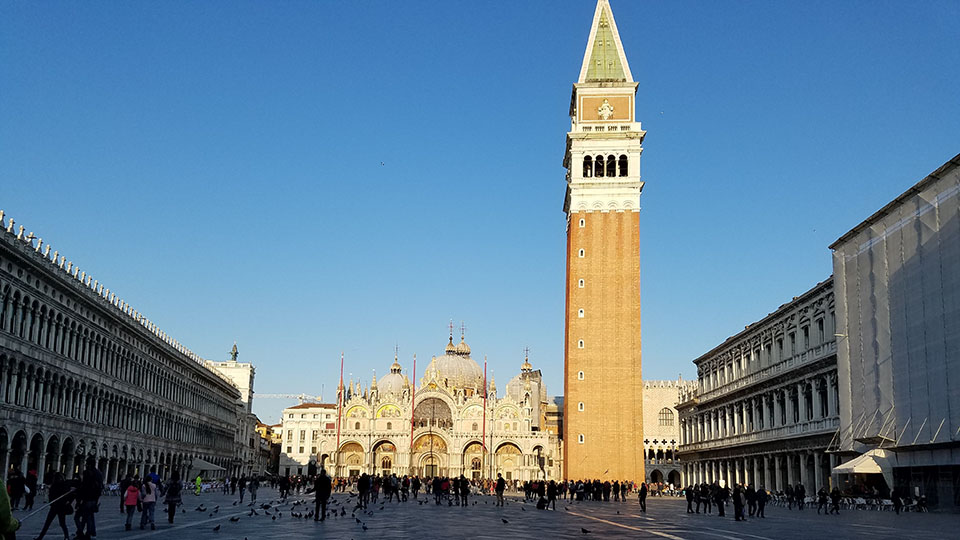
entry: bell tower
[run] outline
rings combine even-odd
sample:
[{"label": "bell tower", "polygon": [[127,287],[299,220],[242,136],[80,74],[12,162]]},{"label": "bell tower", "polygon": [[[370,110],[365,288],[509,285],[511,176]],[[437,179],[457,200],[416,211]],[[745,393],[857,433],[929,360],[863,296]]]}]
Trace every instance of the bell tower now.
[{"label": "bell tower", "polygon": [[567,218],[564,403],[564,476],[569,479],[644,480],[642,420],[641,337],[639,219],[641,190],[640,160],[645,132],[635,118],[635,98],[638,85],[633,79],[608,0],[598,0],[578,80],[573,86],[570,108],[571,128],[567,135],[564,162],[567,183],[564,208]]}]

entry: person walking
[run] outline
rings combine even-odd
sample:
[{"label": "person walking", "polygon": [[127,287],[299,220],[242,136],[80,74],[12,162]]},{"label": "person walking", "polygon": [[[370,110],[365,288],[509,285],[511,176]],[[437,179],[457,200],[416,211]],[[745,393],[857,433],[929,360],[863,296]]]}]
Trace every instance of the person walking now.
[{"label": "person walking", "polygon": [[257,499],[257,494],[259,486],[259,479],[255,476],[251,477],[247,484],[247,488],[250,495],[251,504],[255,504]]},{"label": "person walking", "polygon": [[246,476],[242,476],[239,481],[238,485],[240,493],[240,497],[239,502],[242,504],[246,490],[248,481]]},{"label": "person walking", "polygon": [[685,497],[687,502],[687,513],[694,513],[692,506],[694,501],[695,495],[695,488],[691,485],[684,490]]},{"label": "person walking", "polygon": [[830,494],[831,506],[828,514],[834,514],[839,515],[840,511],[840,504],[842,497],[840,492],[838,488],[834,487]]},{"label": "person walking", "polygon": [[704,482],[700,485],[700,493],[701,499],[704,505],[704,513],[708,514],[712,514],[712,493],[711,486]]},{"label": "person walking", "polygon": [[642,483],[638,492],[638,500],[641,512],[646,512],[646,500],[648,493],[647,483]]},{"label": "person walking", "polygon": [[787,500],[788,510],[792,510],[795,499],[794,488],[788,483],[784,489],[784,494]]},{"label": "person walking", "polygon": [[182,485],[180,479],[179,471],[173,471],[173,472],[165,490],[166,495],[164,501],[167,506],[168,522],[173,525],[177,507],[182,501]]},{"label": "person walking", "polygon": [[715,497],[714,501],[718,510],[718,517],[725,517],[725,503],[730,495],[730,491],[726,486],[720,487],[719,484],[715,484],[715,489],[714,493]]},{"label": "person walking", "polygon": [[756,494],[757,508],[756,516],[759,518],[765,518],[765,507],[769,497],[767,492],[763,486],[760,487]]},{"label": "person walking", "polygon": [[76,520],[78,528],[76,535],[76,540],[86,540],[96,536],[96,524],[95,515],[99,509],[99,500],[103,490],[103,477],[101,473],[96,467],[95,459],[91,455],[86,462],[86,468],[82,475],[77,495],[78,503]]},{"label": "person walking", "polygon": [[794,491],[797,501],[798,509],[803,511],[805,503],[805,488],[802,483],[798,483]]},{"label": "person walking", "polygon": [[556,501],[558,493],[558,487],[555,481],[551,480],[547,486],[546,490],[547,500],[547,507],[548,509],[552,503],[553,506],[553,510],[556,510]]},{"label": "person walking", "polygon": [[19,510],[20,501],[24,494],[26,485],[25,480],[19,469],[13,468],[9,473],[7,477],[7,484],[8,488],[10,505],[12,510]]},{"label": "person walking", "polygon": [[821,487],[817,494],[817,513],[819,516],[822,508],[824,511],[824,516],[829,512],[828,503],[828,494],[825,487]]},{"label": "person walking", "polygon": [[419,476],[415,475],[411,482],[411,487],[414,500],[418,500],[418,494],[421,488],[421,482]]},{"label": "person walking", "polygon": [[157,487],[150,475],[146,475],[141,487],[141,497],[142,511],[140,525],[140,529],[143,530],[148,522],[152,530],[156,530],[155,521],[155,510],[157,498]]},{"label": "person walking", "polygon": [[749,484],[746,490],[745,494],[748,508],[748,512],[750,517],[754,517],[756,512],[757,500],[756,502],[757,493],[752,484]]},{"label": "person walking", "polygon": [[468,498],[470,487],[469,483],[463,474],[461,474],[459,479],[460,489],[461,504],[462,508],[467,507],[468,503]]},{"label": "person walking", "polygon": [[199,496],[201,494],[202,486],[202,476],[198,474],[198,475],[195,480],[195,496]]},{"label": "person walking", "polygon": [[70,535],[66,523],[66,516],[73,512],[72,503],[75,490],[71,488],[69,484],[62,473],[58,472],[54,474],[48,497],[50,501],[47,515],[43,526],[39,534],[34,540],[42,540],[53,521],[56,517],[66,540],[70,540]]},{"label": "person walking", "polygon": [[135,481],[128,475],[126,479],[126,488],[124,492],[121,496],[121,513],[126,513],[125,530],[130,532],[132,525],[133,515],[141,504],[139,487]]},{"label": "person walking", "polygon": [[498,473],[497,481],[495,486],[495,490],[497,499],[496,506],[504,507],[504,492],[506,484],[503,478],[501,473]]},{"label": "person walking", "polygon": [[732,496],[733,498],[734,511],[735,521],[745,521],[744,512],[744,505],[745,499],[743,489],[741,485],[737,484],[734,488]]},{"label": "person walking", "polygon": [[25,488],[24,493],[25,504],[24,505],[24,510],[32,510],[33,508],[34,500],[37,494],[38,481],[37,472],[34,470],[29,470],[25,478],[24,483]]},{"label": "person walking", "polygon": [[332,491],[332,485],[330,477],[327,474],[325,469],[321,469],[320,473],[317,477],[314,484],[315,496],[315,504],[314,521],[324,521],[326,516],[326,509],[327,503]]}]

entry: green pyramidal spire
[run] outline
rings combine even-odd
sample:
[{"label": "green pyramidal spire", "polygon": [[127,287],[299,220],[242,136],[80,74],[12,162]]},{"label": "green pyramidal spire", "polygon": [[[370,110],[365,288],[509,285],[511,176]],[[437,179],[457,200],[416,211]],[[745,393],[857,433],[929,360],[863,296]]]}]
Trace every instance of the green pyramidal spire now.
[{"label": "green pyramidal spire", "polygon": [[579,83],[596,82],[633,82],[608,0],[598,0],[595,14],[581,72]]}]

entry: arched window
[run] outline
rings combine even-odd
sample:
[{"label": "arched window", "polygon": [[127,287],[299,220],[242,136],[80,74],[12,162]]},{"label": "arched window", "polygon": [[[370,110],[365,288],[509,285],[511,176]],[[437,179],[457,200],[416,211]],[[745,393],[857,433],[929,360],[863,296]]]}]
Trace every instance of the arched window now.
[{"label": "arched window", "polygon": [[601,154],[595,157],[594,166],[594,176],[599,177],[604,177],[604,158]]},{"label": "arched window", "polygon": [[471,460],[471,469],[474,471],[479,471],[481,470],[482,464],[481,459],[476,457]]},{"label": "arched window", "polygon": [[474,422],[472,425],[472,430],[474,431],[478,431],[478,423]]},{"label": "arched window", "polygon": [[628,159],[626,155],[621,155],[619,158],[619,176],[624,177],[628,176]]},{"label": "arched window", "polygon": [[584,288],[584,285],[585,283],[583,279],[579,279],[578,283],[578,287],[580,288]]},{"label": "arched window", "polygon": [[584,309],[579,309],[578,312],[578,318],[584,318]]},{"label": "arched window", "polygon": [[584,411],[584,404],[583,402],[579,402],[578,405],[578,411]]},{"label": "arched window", "polygon": [[659,413],[659,426],[672,426],[674,421],[674,416],[673,411],[669,408],[664,407]]},{"label": "arched window", "polygon": [[606,177],[617,177],[616,164],[616,158],[613,154],[607,157],[606,166]]},{"label": "arched window", "polygon": [[584,442],[584,435],[582,434],[578,434],[578,443],[583,444]]},{"label": "arched window", "polygon": [[386,470],[390,470],[392,466],[392,462],[390,458],[388,457],[384,457],[381,462],[381,465],[382,469]]},{"label": "arched window", "polygon": [[358,430],[360,429],[360,422],[356,422],[355,425],[355,429]]},{"label": "arched window", "polygon": [[392,422],[387,422],[386,427],[387,430],[392,430]]},{"label": "arched window", "polygon": [[582,340],[578,340],[578,348],[583,349],[584,347],[584,341]]},{"label": "arched window", "polygon": [[593,177],[593,164],[591,156],[585,156],[583,162],[583,177]]}]

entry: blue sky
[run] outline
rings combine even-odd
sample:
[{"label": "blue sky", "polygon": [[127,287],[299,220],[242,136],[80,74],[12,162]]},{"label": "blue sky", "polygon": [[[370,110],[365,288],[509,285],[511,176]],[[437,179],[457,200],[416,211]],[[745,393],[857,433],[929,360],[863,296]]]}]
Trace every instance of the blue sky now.
[{"label": "blue sky", "polygon": [[[236,339],[242,359],[257,365],[256,391],[333,394],[341,350],[346,353],[347,373],[368,383],[373,369],[386,374],[396,343],[406,371],[415,352],[420,373],[445,344],[447,322],[464,320],[476,360],[487,354],[500,388],[519,370],[524,346],[545,375],[550,394],[561,394],[564,265],[563,154],[571,86],[578,74],[595,2],[510,2],[5,2],[0,5],[0,207],[200,355],[223,360]],[[960,151],[960,51],[957,29],[959,2],[648,2],[613,0],[612,5],[633,75],[639,82],[637,115],[647,133],[642,169],[646,183],[641,216],[644,378],[694,377],[691,360],[831,274],[829,243]],[[259,400],[254,411],[275,422],[284,401]]]}]

